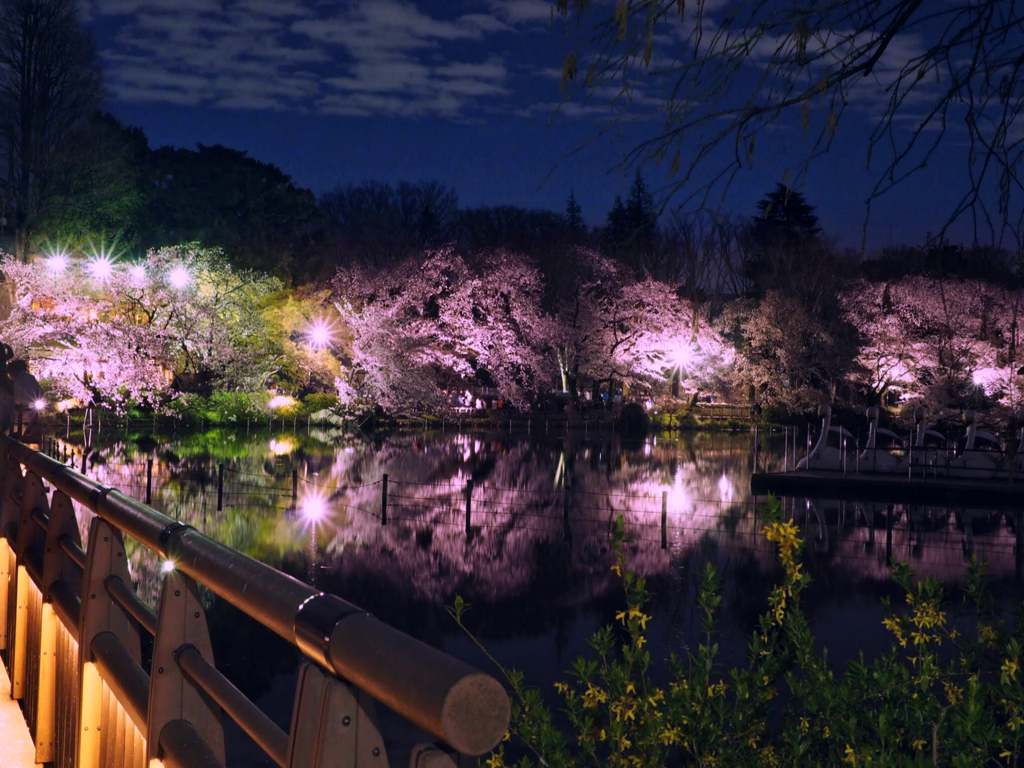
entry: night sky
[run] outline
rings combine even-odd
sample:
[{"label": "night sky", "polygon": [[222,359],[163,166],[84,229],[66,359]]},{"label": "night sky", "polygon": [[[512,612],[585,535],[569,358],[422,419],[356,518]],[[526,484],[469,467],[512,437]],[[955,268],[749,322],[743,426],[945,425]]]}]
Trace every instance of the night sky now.
[{"label": "night sky", "polygon": [[[657,126],[652,120],[640,120],[595,140],[609,107],[603,98],[566,104],[559,112],[561,61],[573,42],[548,0],[350,0],[88,0],[84,14],[97,39],[109,97],[108,107],[121,121],[143,128],[152,147],[222,143],[276,165],[319,195],[339,184],[378,178],[387,181],[436,179],[457,189],[462,206],[511,204],[562,210],[570,187],[574,188],[588,222],[600,225],[616,193],[625,196],[631,177],[616,166],[631,142]],[[818,212],[824,229],[848,246],[859,246],[867,196],[881,166],[865,169],[867,136],[876,107],[868,97],[845,116],[832,153],[815,165],[801,189]],[[953,127],[945,155],[874,207],[868,231],[868,248],[895,242],[920,243],[926,232],[937,230],[965,184],[964,147]],[[741,172],[724,203],[724,210],[753,214],[756,201],[774,186],[804,141],[797,125],[781,123],[749,171]],[[951,240],[972,239],[968,226],[957,226]],[[660,170],[644,170],[655,188],[664,180]],[[642,93],[638,108],[657,95]]]}]

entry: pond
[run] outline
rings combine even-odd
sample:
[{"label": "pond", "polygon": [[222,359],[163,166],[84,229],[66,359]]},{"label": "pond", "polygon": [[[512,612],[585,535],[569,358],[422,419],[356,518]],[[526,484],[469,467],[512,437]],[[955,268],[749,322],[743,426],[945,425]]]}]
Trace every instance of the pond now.
[{"label": "pond", "polygon": [[[149,473],[152,506],[237,549],[363,607],[391,625],[493,673],[498,671],[460,631],[444,609],[459,594],[473,606],[465,620],[495,658],[545,689],[562,676],[595,629],[612,621],[623,600],[621,584],[610,570],[609,526],[621,514],[629,539],[625,547],[629,568],[647,578],[652,596],[649,639],[656,666],[700,641],[695,594],[705,565],[713,563],[723,577],[718,639],[723,665],[744,664],[746,644],[779,571],[749,486],[754,461],[750,433],[687,433],[629,442],[614,434],[467,434],[436,432],[358,440],[301,426],[297,432],[254,433],[212,432],[180,436],[100,432],[78,439],[57,435],[57,452],[91,477],[144,500]],[[889,532],[877,506],[785,498],[785,511],[805,529],[807,568],[813,579],[804,601],[814,633],[837,665],[887,645],[879,597],[894,593],[886,553],[954,586],[963,582],[969,552],[984,558],[997,603],[1008,613],[1022,598],[1014,534],[1001,516],[964,534],[956,514],[929,509],[927,526],[912,524],[901,508]],[[298,656],[288,645],[207,594],[217,666],[284,728],[289,724]],[[426,738],[389,712],[380,713],[391,766],[407,765],[409,748]],[[130,552],[133,577],[144,598],[157,601],[160,562],[138,547]],[[273,765],[247,738],[229,732],[229,765]],[[782,437],[762,435],[759,468],[782,469]]]}]

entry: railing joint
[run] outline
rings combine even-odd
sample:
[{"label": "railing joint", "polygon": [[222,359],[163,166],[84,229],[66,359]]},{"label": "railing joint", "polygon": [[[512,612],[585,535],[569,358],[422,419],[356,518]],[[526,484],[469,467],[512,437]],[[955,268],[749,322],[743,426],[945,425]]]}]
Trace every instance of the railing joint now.
[{"label": "railing joint", "polygon": [[295,640],[300,649],[327,669],[339,674],[330,661],[330,641],[336,626],[344,619],[354,614],[368,615],[368,612],[336,596],[322,593],[308,597],[302,602],[295,614],[294,625]]},{"label": "railing joint", "polygon": [[188,530],[197,530],[192,526],[178,521],[174,521],[165,527],[158,536],[158,540],[161,556],[167,558],[170,554],[169,549],[173,539]]}]

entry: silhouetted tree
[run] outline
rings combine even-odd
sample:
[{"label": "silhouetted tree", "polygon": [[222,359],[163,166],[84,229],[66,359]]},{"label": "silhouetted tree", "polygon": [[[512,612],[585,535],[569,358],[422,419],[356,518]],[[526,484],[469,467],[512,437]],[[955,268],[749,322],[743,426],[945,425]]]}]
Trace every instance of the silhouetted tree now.
[{"label": "silhouetted tree", "polygon": [[657,222],[657,212],[654,205],[653,197],[646,182],[638,170],[631,185],[626,204],[626,215],[629,232],[629,242],[632,250],[641,253],[648,252],[652,248],[656,234]]},{"label": "silhouetted tree", "polygon": [[58,249],[85,250],[94,246],[121,250],[136,246],[149,151],[146,138],[140,129],[126,127],[110,114],[97,114],[84,120],[74,131],[69,142],[58,148],[54,155],[50,172],[44,181],[42,195],[43,204],[35,240],[40,242],[45,250]]},{"label": "silhouetted tree", "polygon": [[571,188],[566,206],[566,223],[570,242],[574,243],[578,243],[585,231],[585,224],[582,217],[582,211],[574,196],[574,192]]},{"label": "silhouetted tree", "polygon": [[8,218],[14,237],[14,250],[18,258],[26,260],[31,237],[46,214],[47,203],[53,200],[52,179],[61,149],[73,147],[75,135],[84,121],[98,111],[101,99],[101,79],[92,38],[79,24],[78,8],[75,0],[3,0],[0,7],[0,150],[7,161],[0,164],[3,215]]},{"label": "silhouetted tree", "polygon": [[528,255],[536,261],[556,253],[564,239],[566,220],[559,212],[541,209],[528,209],[516,206],[508,205],[461,210],[458,215],[458,245],[469,252],[486,251],[501,248]]},{"label": "silhouetted tree", "polygon": [[197,150],[163,147],[152,152],[148,164],[141,238],[143,247],[152,248],[192,241],[221,247],[233,265],[278,273],[287,272],[292,259],[301,248],[315,219],[317,202],[310,191],[297,187],[289,176],[273,165],[248,157],[245,152],[218,145],[210,146],[199,145]]},{"label": "silhouetted tree", "polygon": [[456,231],[458,198],[454,190],[436,181],[401,182],[395,187],[385,182],[365,181],[360,184],[340,186],[320,198],[320,208],[323,230],[323,247],[327,249],[326,259],[336,265],[353,261],[381,265],[393,263],[417,252],[445,245],[455,237]]},{"label": "silhouetted tree", "polygon": [[617,195],[606,217],[606,221],[602,234],[602,242],[605,247],[614,247],[626,242],[630,234],[629,219],[628,213],[621,197]]},{"label": "silhouetted tree", "polygon": [[752,292],[759,297],[769,290],[776,289],[789,294],[804,288],[817,292],[817,283],[830,278],[828,259],[833,255],[831,249],[822,248],[817,216],[802,194],[779,183],[775,189],[757,203],[758,214],[751,219],[744,236],[744,275]]}]

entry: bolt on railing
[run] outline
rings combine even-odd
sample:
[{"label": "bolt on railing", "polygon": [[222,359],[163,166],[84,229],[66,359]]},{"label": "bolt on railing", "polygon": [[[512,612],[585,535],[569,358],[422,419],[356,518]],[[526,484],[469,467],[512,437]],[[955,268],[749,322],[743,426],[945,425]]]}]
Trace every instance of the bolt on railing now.
[{"label": "bolt on railing", "polygon": [[[506,731],[510,713],[508,697],[499,681],[386,625],[350,603],[322,592],[225,546],[113,489],[95,482],[19,442],[0,435],[0,651],[11,676],[13,697],[22,699],[39,762],[52,762],[59,768],[102,766],[222,766],[225,758],[221,713],[227,713],[282,768],[343,764],[358,767],[387,765],[386,751],[375,724],[373,700],[380,701],[460,754],[479,755],[494,747]],[[278,727],[217,670],[196,584],[204,586],[298,647],[309,660],[299,675],[290,734]],[[156,611],[133,593],[123,537],[132,537],[170,563]],[[72,500],[96,514],[91,523],[87,549],[82,546]],[[455,764],[443,753],[414,750],[415,764]],[[140,633],[154,636],[151,669],[142,668]]]}]

